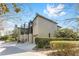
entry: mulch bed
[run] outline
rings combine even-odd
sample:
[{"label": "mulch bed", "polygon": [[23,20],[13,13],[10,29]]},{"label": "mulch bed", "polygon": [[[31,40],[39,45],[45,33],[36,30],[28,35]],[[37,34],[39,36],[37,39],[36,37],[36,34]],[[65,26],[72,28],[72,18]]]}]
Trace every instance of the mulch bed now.
[{"label": "mulch bed", "polygon": [[70,51],[66,50],[68,51],[63,51],[51,52],[46,55],[50,56],[79,56],[79,50],[68,50]]},{"label": "mulch bed", "polygon": [[55,51],[49,48],[36,48],[36,46],[33,50],[37,52],[40,52],[48,56],[79,56],[79,49],[77,49],[74,51],[75,50],[71,51],[73,50],[66,51],[60,52],[62,51]]}]

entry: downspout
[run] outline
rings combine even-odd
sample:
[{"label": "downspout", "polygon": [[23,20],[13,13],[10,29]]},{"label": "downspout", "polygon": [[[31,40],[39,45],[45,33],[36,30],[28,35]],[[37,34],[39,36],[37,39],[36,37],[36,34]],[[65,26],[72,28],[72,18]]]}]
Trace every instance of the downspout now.
[{"label": "downspout", "polygon": [[31,28],[32,32],[32,44],[33,42],[33,21],[32,24],[32,30]]},{"label": "downspout", "polygon": [[28,25],[28,43],[29,41],[29,23]]}]

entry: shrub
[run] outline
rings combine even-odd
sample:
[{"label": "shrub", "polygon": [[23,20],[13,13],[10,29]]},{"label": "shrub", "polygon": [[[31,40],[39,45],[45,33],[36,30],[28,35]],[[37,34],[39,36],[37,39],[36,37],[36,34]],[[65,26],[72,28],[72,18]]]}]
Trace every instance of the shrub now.
[{"label": "shrub", "polygon": [[15,41],[15,37],[14,39],[11,35],[6,35],[0,38],[7,42],[14,41]]},{"label": "shrub", "polygon": [[75,32],[71,29],[65,28],[64,29],[60,29],[56,31],[54,36],[58,38],[62,37],[63,38],[77,38],[77,32]]},{"label": "shrub", "polygon": [[77,40],[78,42],[79,38],[78,39],[68,38],[35,38],[35,42],[38,48],[40,48],[49,47],[50,43],[50,41],[76,41]]},{"label": "shrub", "polygon": [[15,41],[15,38],[9,37],[4,41],[8,42]]},{"label": "shrub", "polygon": [[6,36],[2,36],[1,39],[6,40],[8,37],[8,35],[4,35]]},{"label": "shrub", "polygon": [[58,55],[75,55],[75,50],[72,48],[76,48],[79,43],[79,41],[52,41],[50,42],[50,46],[52,49],[56,49],[57,51],[58,52],[54,52]]},{"label": "shrub", "polygon": [[[71,48],[72,48],[76,47],[77,41],[51,41],[50,44],[51,48],[58,49]],[[79,44],[79,41],[78,42]]]},{"label": "shrub", "polygon": [[50,39],[49,41],[49,39],[41,38],[35,38],[35,43],[36,43],[38,48],[44,48],[48,46],[49,44]]}]

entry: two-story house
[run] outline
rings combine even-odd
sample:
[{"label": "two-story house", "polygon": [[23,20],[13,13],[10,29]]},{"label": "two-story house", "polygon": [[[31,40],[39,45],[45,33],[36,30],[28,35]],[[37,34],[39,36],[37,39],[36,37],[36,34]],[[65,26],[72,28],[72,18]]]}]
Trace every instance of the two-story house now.
[{"label": "two-story house", "polygon": [[[35,41],[36,36],[37,37],[44,38],[53,38],[54,36],[55,31],[60,28],[61,28],[61,27],[57,25],[57,23],[45,17],[38,14],[36,14],[36,16],[32,22],[31,20],[28,24],[28,28],[27,29],[28,33],[26,33],[26,36],[25,36],[27,40],[25,41],[32,43],[36,42]],[[21,36],[23,36],[22,34]],[[21,29],[21,31],[22,31],[22,30]],[[21,37],[21,39],[22,39],[22,38]]]},{"label": "two-story house", "polygon": [[32,21],[30,25],[31,25],[31,29],[32,31],[33,32],[29,33],[29,39],[30,37],[29,41],[34,42],[35,42],[35,38],[37,37],[44,38],[53,38],[54,36],[55,31],[60,28],[61,28],[61,27],[57,25],[57,23],[45,17],[38,14],[37,14],[33,21]]}]

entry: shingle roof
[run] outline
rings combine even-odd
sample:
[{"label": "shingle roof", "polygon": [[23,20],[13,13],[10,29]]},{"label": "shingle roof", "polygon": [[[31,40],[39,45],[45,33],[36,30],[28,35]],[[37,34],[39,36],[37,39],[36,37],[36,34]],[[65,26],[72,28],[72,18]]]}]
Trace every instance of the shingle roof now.
[{"label": "shingle roof", "polygon": [[57,25],[57,27],[61,28],[61,26]]},{"label": "shingle roof", "polygon": [[33,21],[39,16],[45,19],[46,20],[54,23],[57,24],[56,22],[45,17],[37,13],[36,16]]}]

